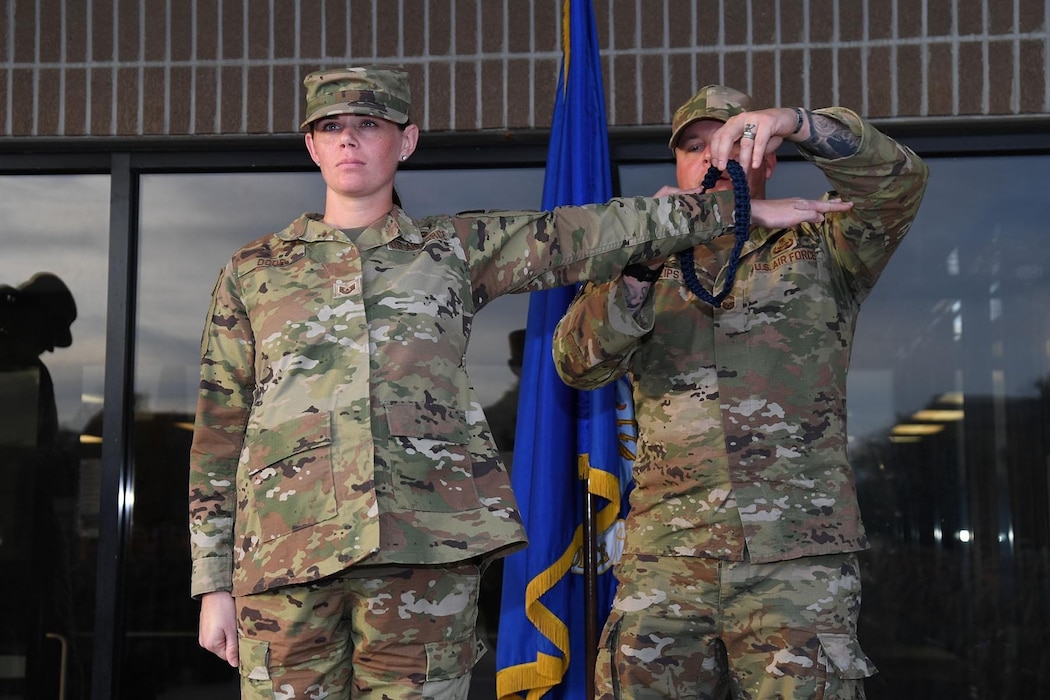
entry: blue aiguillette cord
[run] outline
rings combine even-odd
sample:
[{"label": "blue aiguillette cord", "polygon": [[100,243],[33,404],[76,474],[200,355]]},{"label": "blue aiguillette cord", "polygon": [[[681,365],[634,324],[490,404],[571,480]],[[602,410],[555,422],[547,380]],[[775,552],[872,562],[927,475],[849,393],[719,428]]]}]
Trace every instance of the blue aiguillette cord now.
[{"label": "blue aiguillette cord", "polygon": [[[734,160],[729,160],[726,165],[733,184],[735,199],[734,234],[735,242],[728,261],[726,278],[722,290],[714,296],[702,286],[696,275],[693,249],[678,252],[677,255],[686,287],[698,298],[714,306],[719,306],[733,288],[742,249],[749,236],[751,212],[749,189],[746,177],[741,166]],[[705,192],[715,185],[722,171],[712,165],[708,171],[701,185]]]}]

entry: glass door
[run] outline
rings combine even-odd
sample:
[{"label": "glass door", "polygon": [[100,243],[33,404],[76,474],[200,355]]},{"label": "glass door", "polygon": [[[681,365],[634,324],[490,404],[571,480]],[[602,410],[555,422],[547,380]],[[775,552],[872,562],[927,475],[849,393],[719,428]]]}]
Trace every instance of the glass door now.
[{"label": "glass door", "polygon": [[109,177],[100,175],[0,176],[0,316],[0,503],[0,562],[5,572],[0,585],[0,698],[73,698],[86,696],[92,655],[99,509],[100,435],[106,329],[107,243],[109,232]]}]

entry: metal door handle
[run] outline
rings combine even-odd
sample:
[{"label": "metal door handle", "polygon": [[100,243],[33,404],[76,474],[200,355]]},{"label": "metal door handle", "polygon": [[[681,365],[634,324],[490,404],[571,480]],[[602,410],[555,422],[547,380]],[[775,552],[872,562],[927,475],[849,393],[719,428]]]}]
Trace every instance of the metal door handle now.
[{"label": "metal door handle", "polygon": [[60,645],[60,664],[59,687],[59,700],[65,700],[66,690],[67,661],[68,653],[68,642],[64,636],[53,633],[46,633],[45,637],[49,639],[53,639],[58,641]]}]

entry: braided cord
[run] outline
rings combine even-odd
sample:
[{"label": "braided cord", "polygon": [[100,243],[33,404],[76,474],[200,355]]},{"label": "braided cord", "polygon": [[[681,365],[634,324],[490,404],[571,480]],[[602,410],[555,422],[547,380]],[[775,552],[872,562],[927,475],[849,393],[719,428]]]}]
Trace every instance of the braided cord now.
[{"label": "braided cord", "polygon": [[[749,236],[751,212],[749,188],[742,167],[734,160],[729,160],[727,166],[733,185],[735,198],[734,225],[735,242],[728,261],[726,278],[722,289],[717,295],[713,295],[704,288],[696,275],[693,249],[684,250],[677,253],[685,285],[698,298],[714,306],[719,306],[733,288],[742,249]],[[704,192],[714,186],[721,174],[720,170],[712,166],[708,171],[701,185]]]}]

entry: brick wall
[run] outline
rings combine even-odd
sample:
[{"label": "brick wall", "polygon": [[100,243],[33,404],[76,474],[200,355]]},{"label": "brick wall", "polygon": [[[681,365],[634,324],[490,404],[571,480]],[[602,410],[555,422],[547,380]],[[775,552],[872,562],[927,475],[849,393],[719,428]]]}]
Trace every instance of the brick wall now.
[{"label": "brick wall", "polygon": [[[213,135],[295,133],[302,108],[301,78],[313,69],[348,63],[402,63],[414,76],[414,119],[427,131],[527,130],[548,128],[559,64],[561,0],[4,0],[0,5],[0,137]],[[812,106],[843,103],[877,119],[1022,115],[1050,113],[1048,30],[1049,0],[595,0],[610,124],[619,127],[668,124],[676,105],[704,83],[722,82],[750,91],[761,103]]]}]

